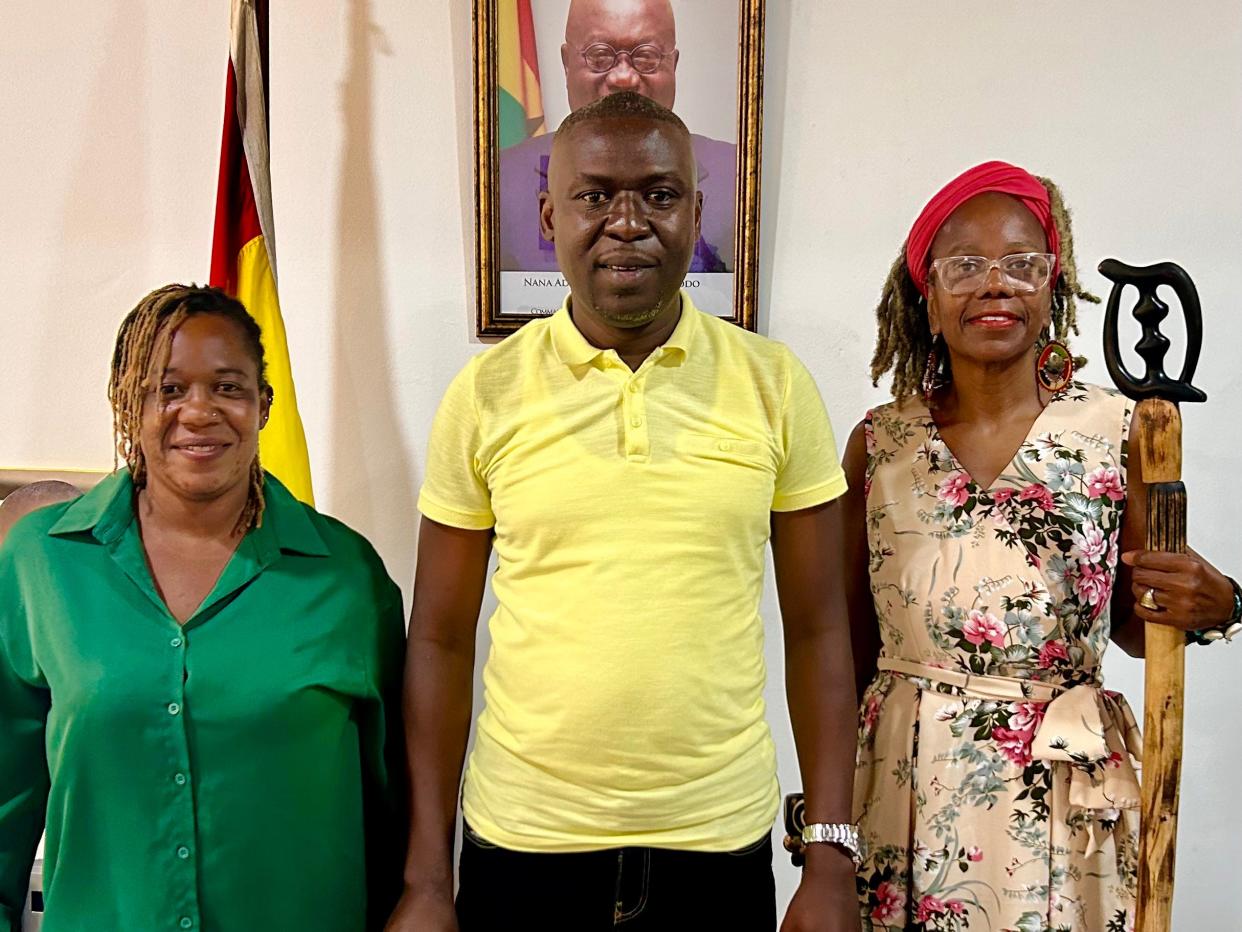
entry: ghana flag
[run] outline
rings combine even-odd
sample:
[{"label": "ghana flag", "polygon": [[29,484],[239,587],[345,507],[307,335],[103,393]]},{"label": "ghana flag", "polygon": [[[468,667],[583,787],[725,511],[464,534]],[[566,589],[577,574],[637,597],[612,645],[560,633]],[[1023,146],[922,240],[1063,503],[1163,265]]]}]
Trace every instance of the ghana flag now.
[{"label": "ghana flag", "polygon": [[546,132],[540,85],[539,69],[530,0],[499,0],[497,28],[498,35],[499,133],[499,147],[505,148]]},{"label": "ghana flag", "polygon": [[303,502],[314,504],[305,435],[297,406],[286,336],[278,298],[274,232],[269,165],[269,142],[267,112],[267,64],[268,0],[231,0],[231,40],[210,275],[210,283],[239,298],[261,327],[269,379],[275,395],[269,422],[260,434],[261,464]]}]

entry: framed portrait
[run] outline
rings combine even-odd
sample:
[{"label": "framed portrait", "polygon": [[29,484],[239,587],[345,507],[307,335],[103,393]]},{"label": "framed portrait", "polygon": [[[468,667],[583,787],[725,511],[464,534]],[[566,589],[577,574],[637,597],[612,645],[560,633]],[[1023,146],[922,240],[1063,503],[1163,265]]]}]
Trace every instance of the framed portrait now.
[{"label": "framed portrait", "polygon": [[616,90],[636,90],[675,110],[691,132],[703,202],[701,232],[684,286],[700,309],[754,330],[757,280],[764,0],[474,0],[477,334],[502,337],[534,318],[552,315],[561,305],[570,287],[559,273],[553,244],[541,236],[538,196],[547,189],[547,167],[555,130],[570,111]]}]

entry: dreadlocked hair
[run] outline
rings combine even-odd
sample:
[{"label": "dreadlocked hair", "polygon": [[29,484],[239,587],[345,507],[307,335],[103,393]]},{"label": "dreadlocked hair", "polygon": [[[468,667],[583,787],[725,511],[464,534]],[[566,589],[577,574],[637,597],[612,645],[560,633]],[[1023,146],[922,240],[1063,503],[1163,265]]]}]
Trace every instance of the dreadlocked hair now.
[{"label": "dreadlocked hair", "polygon": [[[115,446],[114,468],[122,457],[129,469],[135,491],[147,485],[147,463],[140,441],[142,414],[147,393],[158,387],[158,380],[168,362],[173,335],[188,317],[205,314],[216,315],[232,321],[242,329],[246,346],[257,364],[260,393],[269,393],[260,327],[241,303],[218,288],[170,284],[152,291],[124,318],[117,333],[108,388],[108,399],[112,409]],[[239,534],[261,525],[264,508],[263,475],[257,451],[249,472],[249,493],[235,530]]]},{"label": "dreadlocked hair", "polygon": [[[877,320],[877,340],[870,371],[874,386],[887,372],[892,374],[891,392],[894,398],[900,400],[919,392],[926,363],[933,346],[933,338],[929,328],[926,299],[918,289],[906,264],[905,243],[891,267],[875,311]],[[1043,341],[1052,338],[1065,342],[1070,334],[1078,335],[1077,304],[1079,300],[1099,304],[1100,298],[1084,290],[1079,281],[1070,215],[1059,189],[1050,179],[1036,176],[1049,194],[1052,221],[1056,229],[1060,244],[1059,273],[1053,288],[1051,306],[1052,336],[1045,332]],[[1075,356],[1075,366],[1080,369],[1086,364],[1086,358]],[[948,358],[942,361],[947,370]]]}]

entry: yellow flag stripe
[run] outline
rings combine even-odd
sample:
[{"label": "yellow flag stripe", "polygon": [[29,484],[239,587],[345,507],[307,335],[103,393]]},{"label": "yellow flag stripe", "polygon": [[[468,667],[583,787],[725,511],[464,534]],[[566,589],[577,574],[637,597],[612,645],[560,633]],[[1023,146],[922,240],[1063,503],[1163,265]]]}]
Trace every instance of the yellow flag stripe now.
[{"label": "yellow flag stripe", "polygon": [[539,125],[538,133],[542,133],[543,110],[539,75],[523,54],[518,10],[516,0],[501,0],[498,6],[497,34],[499,47],[497,65],[499,87],[513,97],[522,107],[528,122]]},{"label": "yellow flag stripe", "polygon": [[276,476],[300,501],[314,505],[309,462],[304,431],[298,409],[287,342],[276,287],[263,236],[259,235],[247,242],[239,252],[237,262],[238,278],[237,297],[260,325],[267,364],[267,376],[275,394],[269,422],[260,435],[260,458],[264,468]]}]

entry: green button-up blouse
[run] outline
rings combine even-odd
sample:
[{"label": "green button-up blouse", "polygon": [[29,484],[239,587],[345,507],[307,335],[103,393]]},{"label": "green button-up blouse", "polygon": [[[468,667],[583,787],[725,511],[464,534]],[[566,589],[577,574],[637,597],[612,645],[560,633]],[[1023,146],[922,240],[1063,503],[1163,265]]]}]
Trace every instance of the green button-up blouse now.
[{"label": "green button-up blouse", "polygon": [[352,932],[380,928],[399,891],[405,840],[400,694],[405,635],[400,592],[363,536],[302,504],[268,475],[264,522],[244,537],[209,595],[188,622],[179,626],[156,591],[142,549],[129,474],[122,470],[74,502],[42,508],[18,523],[0,549],[0,931],[17,932],[35,849],[46,819],[44,932],[155,932],[159,930]]}]

